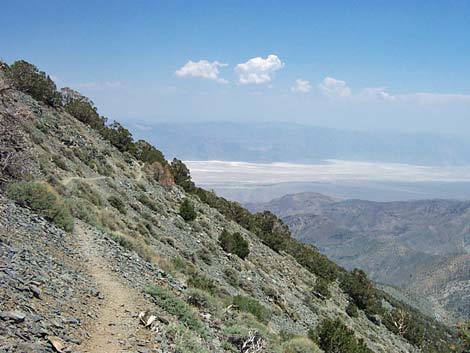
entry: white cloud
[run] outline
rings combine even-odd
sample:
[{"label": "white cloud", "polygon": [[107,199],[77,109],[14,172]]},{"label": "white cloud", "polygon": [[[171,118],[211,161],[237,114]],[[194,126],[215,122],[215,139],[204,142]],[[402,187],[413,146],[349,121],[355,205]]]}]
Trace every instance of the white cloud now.
[{"label": "white cloud", "polygon": [[235,68],[235,70],[238,75],[238,82],[241,84],[262,84],[267,83],[272,81],[273,75],[276,71],[284,67],[284,63],[279,59],[277,55],[268,55],[266,58],[258,57],[253,58],[244,63],[238,64]]},{"label": "white cloud", "polygon": [[219,68],[223,67],[228,66],[228,64],[217,62],[219,61],[210,62],[206,60],[202,60],[195,62],[189,60],[186,64],[176,71],[175,74],[179,77],[198,77],[202,78],[216,81],[220,83],[227,83],[228,81],[219,77]]},{"label": "white cloud", "polygon": [[325,77],[323,81],[318,86],[321,92],[325,95],[332,98],[341,97],[350,97],[352,94],[351,89],[347,86],[346,82],[341,80],[335,79],[331,77]]},{"label": "white cloud", "polygon": [[309,80],[297,79],[295,83],[291,88],[291,91],[294,92],[303,93],[307,93],[311,90],[311,86]]},{"label": "white cloud", "polygon": [[395,101],[397,98],[386,91],[386,87],[372,87],[368,88],[365,88],[359,95],[355,96],[359,98],[372,99],[376,99],[386,101]]}]

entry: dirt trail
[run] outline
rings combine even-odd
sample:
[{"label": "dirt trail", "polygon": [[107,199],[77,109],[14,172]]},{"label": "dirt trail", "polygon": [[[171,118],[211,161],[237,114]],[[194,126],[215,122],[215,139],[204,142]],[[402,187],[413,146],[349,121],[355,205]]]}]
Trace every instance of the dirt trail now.
[{"label": "dirt trail", "polygon": [[80,224],[76,224],[74,232],[79,242],[82,252],[86,259],[89,272],[96,282],[100,292],[101,301],[97,319],[93,323],[89,330],[90,339],[81,346],[82,352],[95,353],[118,353],[135,351],[136,346],[141,347],[150,342],[149,332],[139,324],[138,313],[146,308],[147,304],[140,293],[122,283],[116,275],[111,272],[106,261],[90,235]]},{"label": "dirt trail", "polygon": [[62,180],[62,184],[66,186],[67,185],[71,182],[75,180],[88,181],[92,181],[103,180],[107,178],[106,176],[93,177],[89,178],[78,177],[74,176],[76,177],[68,177]]}]

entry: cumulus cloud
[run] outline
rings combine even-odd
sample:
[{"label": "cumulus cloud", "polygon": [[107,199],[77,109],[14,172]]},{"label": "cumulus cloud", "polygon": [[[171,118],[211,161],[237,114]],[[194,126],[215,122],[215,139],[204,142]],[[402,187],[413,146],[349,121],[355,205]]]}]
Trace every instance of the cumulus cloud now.
[{"label": "cumulus cloud", "polygon": [[323,81],[318,86],[321,92],[325,95],[332,98],[341,97],[350,97],[352,94],[351,89],[347,85],[345,81],[336,79],[331,77],[325,77]]},{"label": "cumulus cloud", "polygon": [[386,101],[394,101],[398,99],[393,95],[387,92],[386,87],[371,87],[369,88],[365,88],[357,97],[361,98],[372,99],[376,99]]},{"label": "cumulus cloud", "polygon": [[175,74],[179,77],[198,77],[206,79],[213,80],[220,83],[227,83],[228,81],[219,77],[219,68],[228,66],[228,64],[222,63],[216,61],[210,62],[206,60],[202,60],[195,62],[189,60],[186,64],[176,71]]},{"label": "cumulus cloud", "polygon": [[274,73],[284,67],[284,63],[279,59],[277,55],[268,55],[266,58],[258,57],[253,58],[244,63],[238,64],[235,68],[235,70],[238,75],[238,82],[241,84],[262,84],[271,82],[273,77]]},{"label": "cumulus cloud", "polygon": [[311,90],[311,86],[309,81],[308,80],[298,79],[294,82],[296,83],[291,87],[291,91],[293,92],[300,93],[307,93]]}]

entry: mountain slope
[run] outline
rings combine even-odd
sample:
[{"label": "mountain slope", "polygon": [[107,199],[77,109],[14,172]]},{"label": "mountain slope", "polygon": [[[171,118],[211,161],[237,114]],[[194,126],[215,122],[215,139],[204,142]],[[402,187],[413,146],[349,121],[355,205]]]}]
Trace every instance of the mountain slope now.
[{"label": "mountain slope", "polygon": [[[293,240],[283,224],[270,214],[252,215],[240,207],[203,190],[192,190],[183,165],[175,161],[170,167],[155,150],[141,142],[135,143],[120,124],[102,125],[89,108],[86,116],[68,114],[72,106],[43,104],[4,80],[8,67],[0,71],[0,94],[0,160],[1,166],[0,249],[2,253],[1,296],[3,305],[1,318],[2,348],[8,351],[81,351],[225,352],[254,351],[287,352],[300,342],[314,351],[321,351],[307,334],[332,324],[348,345],[343,352],[416,352],[459,351],[454,331],[441,325],[376,290],[361,273],[349,273],[329,261],[312,248],[301,245]],[[236,232],[246,243],[250,253],[244,258],[236,255],[239,244],[224,244],[218,240],[224,230],[232,237]],[[406,332],[396,330],[394,325],[400,313],[405,313]],[[76,106],[90,108],[89,101],[76,95],[71,102]],[[146,329],[140,322],[139,311],[143,312],[144,323],[151,321]],[[183,205],[189,203],[194,212],[183,212]]]},{"label": "mountain slope", "polygon": [[[470,264],[470,202],[442,200],[427,200],[400,202],[376,202],[356,200],[335,201],[313,193],[305,193],[296,195],[289,195],[264,204],[248,206],[253,211],[268,209],[280,216],[289,226],[295,237],[303,242],[315,244],[326,254],[346,268],[362,268],[376,281],[402,287],[430,297],[438,303],[442,310],[438,314],[444,315],[445,310],[451,315],[443,319],[455,320],[468,318],[470,314],[469,268]],[[317,206],[312,210],[312,203]]]},{"label": "mountain slope", "polygon": [[259,162],[282,162],[315,163],[322,160],[330,159],[388,162],[406,163],[422,165],[468,165],[470,153],[470,144],[463,138],[456,136],[437,136],[429,134],[413,134],[354,131],[306,126],[289,123],[272,123],[214,122],[200,123],[186,122],[184,123],[161,123],[141,124],[135,130],[138,135],[158,145],[166,154],[187,160],[213,160]]}]

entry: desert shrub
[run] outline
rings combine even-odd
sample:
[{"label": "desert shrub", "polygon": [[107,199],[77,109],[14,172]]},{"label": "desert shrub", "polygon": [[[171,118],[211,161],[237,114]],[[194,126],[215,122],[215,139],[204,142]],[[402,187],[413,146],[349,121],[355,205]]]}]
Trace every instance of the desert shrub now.
[{"label": "desert shrub", "polygon": [[29,95],[38,101],[39,101],[51,106],[60,106],[60,94],[57,92],[55,84],[50,77],[43,72],[39,71],[37,67],[23,60],[20,60],[13,63],[8,71],[8,77],[15,87],[17,89]]},{"label": "desert shrub", "polygon": [[155,162],[159,162],[163,165],[168,164],[162,152],[157,149],[152,145],[146,141],[142,140],[138,140],[135,144],[136,149],[135,156],[138,159],[146,163],[151,164]]},{"label": "desert shrub", "polygon": [[94,205],[100,207],[103,205],[103,201],[100,196],[98,192],[93,189],[90,185],[85,182],[78,180],[74,182],[74,186],[72,190],[73,195],[77,196],[77,197],[85,199],[89,201]]},{"label": "desert shrub", "polygon": [[94,211],[94,207],[89,200],[73,197],[66,199],[66,203],[71,213],[74,217],[78,218],[91,225],[96,226],[98,225],[98,220]]},{"label": "desert shrub", "polygon": [[462,341],[463,347],[466,351],[470,351],[470,321],[466,321],[468,322],[464,322],[459,325],[459,336]]},{"label": "desert shrub", "polygon": [[404,310],[400,309],[394,309],[386,315],[384,315],[382,322],[390,331],[405,338],[409,342],[417,346],[422,346],[424,339],[424,328],[419,321],[414,318],[408,313]]},{"label": "desert shrub", "polygon": [[186,165],[180,160],[174,158],[170,165],[172,174],[174,178],[175,183],[183,188],[185,191],[192,192],[195,190],[195,186],[191,179],[190,172]]},{"label": "desert shrub", "polygon": [[198,258],[200,258],[205,264],[210,265],[212,264],[212,256],[208,249],[206,248],[202,248],[196,252]]},{"label": "desert shrub", "polygon": [[227,252],[232,253],[236,255],[242,259],[244,259],[248,256],[249,252],[249,245],[247,241],[243,237],[240,233],[237,232],[232,234],[225,230],[224,229],[219,237],[219,241],[222,248]]},{"label": "desert shrub", "polygon": [[196,219],[197,215],[193,205],[188,199],[184,199],[180,207],[180,209],[179,213],[184,220],[187,221],[192,221]]},{"label": "desert shrub", "polygon": [[307,337],[295,337],[282,344],[282,353],[322,353],[321,349],[310,339]]},{"label": "desert shrub", "polygon": [[68,208],[60,197],[51,186],[44,183],[36,182],[19,182],[8,185],[6,192],[9,197],[14,200],[20,205],[29,207],[45,218],[64,230],[69,232],[73,230],[74,224],[74,220]]},{"label": "desert shrub", "polygon": [[209,353],[209,351],[204,347],[205,345],[201,338],[196,335],[184,325],[178,323],[170,325],[166,333],[167,337],[171,338],[174,344],[174,353]]},{"label": "desert shrub", "polygon": [[323,278],[321,277],[317,277],[316,280],[314,287],[312,291],[312,294],[319,298],[324,299],[328,299],[331,297],[331,293],[329,289],[329,282]]},{"label": "desert shrub", "polygon": [[111,232],[107,234],[110,236],[111,240],[112,239],[124,248],[128,250],[133,251],[140,257],[144,260],[148,262],[152,262],[155,256],[153,250],[143,242],[120,234],[115,232]]},{"label": "desert shrub", "polygon": [[358,317],[358,310],[357,306],[353,303],[349,303],[347,307],[346,308],[346,312],[350,317],[354,318]]},{"label": "desert shrub", "polygon": [[320,348],[324,350],[327,353],[373,353],[365,344],[362,339],[357,339],[353,331],[344,325],[340,320],[326,319],[314,330],[309,330],[309,337],[315,341],[316,341]]},{"label": "desert shrub", "polygon": [[66,87],[61,89],[61,97],[63,106],[65,110],[75,118],[80,121],[86,124],[92,128],[96,130],[100,130],[104,128],[106,119],[101,117],[98,113],[96,108],[93,102],[89,99],[83,96],[78,92]]},{"label": "desert shrub", "polygon": [[238,307],[242,311],[250,313],[256,317],[260,321],[265,323],[268,322],[271,317],[271,311],[265,306],[255,299],[253,298],[240,295],[236,295],[238,296],[233,297],[232,303]]},{"label": "desert shrub", "polygon": [[362,310],[369,310],[375,306],[376,306],[378,300],[375,289],[363,271],[359,269],[354,269],[349,276],[344,277],[341,283],[341,287],[352,299],[357,307]]},{"label": "desert shrub", "polygon": [[195,271],[191,273],[188,273],[189,276],[188,281],[188,285],[191,287],[203,290],[208,292],[212,294],[217,294],[218,292],[218,288],[214,281],[210,278],[201,273]]},{"label": "desert shrub", "polygon": [[146,206],[153,211],[158,211],[155,201],[151,200],[148,196],[142,193],[142,194],[139,195],[138,199],[142,204]]},{"label": "desert shrub", "polygon": [[103,128],[100,132],[102,136],[106,139],[115,147],[122,152],[128,152],[132,155],[134,155],[136,151],[136,147],[132,135],[129,130],[125,128],[118,122],[114,121],[110,125]]},{"label": "desert shrub", "polygon": [[236,271],[232,268],[228,267],[224,269],[224,274],[227,281],[230,285],[236,288],[238,288],[240,284],[240,278],[237,271]]},{"label": "desert shrub", "polygon": [[108,199],[108,201],[111,205],[113,207],[119,211],[120,213],[125,214],[127,213],[126,207],[123,201],[118,197],[114,195],[111,195]]},{"label": "desert shrub", "polygon": [[170,314],[175,316],[185,325],[190,329],[200,333],[205,331],[203,326],[189,305],[166,289],[162,287],[158,286],[149,286],[145,288],[145,292],[150,295],[155,299],[156,304]]},{"label": "desert shrub", "polygon": [[188,293],[188,300],[187,298],[188,303],[196,307],[204,309],[213,312],[217,310],[218,306],[216,299],[211,295],[203,290],[197,289],[191,289]]}]

